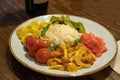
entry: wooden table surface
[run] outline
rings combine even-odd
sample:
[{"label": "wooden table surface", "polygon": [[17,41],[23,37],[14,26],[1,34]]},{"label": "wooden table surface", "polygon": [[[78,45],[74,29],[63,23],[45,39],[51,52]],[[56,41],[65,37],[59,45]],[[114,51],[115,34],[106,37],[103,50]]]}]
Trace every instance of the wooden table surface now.
[{"label": "wooden table surface", "polygon": [[[120,75],[113,71],[109,66],[103,70],[94,74],[82,77],[72,78],[62,78],[49,76],[41,74],[40,74],[29,69],[20,64],[11,54],[8,43],[9,43],[9,38],[11,33],[17,26],[18,25],[24,21],[30,19],[28,18],[32,18],[26,14],[25,9],[24,0],[0,0],[0,80],[74,80],[72,79],[77,80],[120,80]],[[48,10],[47,14],[68,14],[80,16],[88,18],[98,22],[99,23],[103,25],[109,30],[110,30],[116,39],[116,40],[120,40],[120,0],[49,0]]]}]

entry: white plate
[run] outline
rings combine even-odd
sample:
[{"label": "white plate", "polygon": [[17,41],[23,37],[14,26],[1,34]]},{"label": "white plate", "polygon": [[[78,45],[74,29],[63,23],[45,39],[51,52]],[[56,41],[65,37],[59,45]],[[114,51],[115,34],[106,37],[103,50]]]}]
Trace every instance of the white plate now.
[{"label": "white plate", "polygon": [[77,72],[71,72],[56,70],[49,69],[47,66],[39,64],[33,59],[29,57],[26,53],[23,48],[23,46],[18,38],[16,34],[16,29],[19,27],[23,26],[27,26],[31,21],[36,20],[40,21],[44,20],[48,20],[52,17],[50,16],[63,16],[59,14],[55,14],[57,15],[48,15],[36,17],[24,22],[25,23],[20,24],[13,32],[11,35],[9,42],[10,49],[13,55],[20,63],[29,68],[37,72],[48,75],[54,76],[65,77],[82,76],[91,74],[99,71],[103,69],[108,66],[115,56],[116,54],[117,49],[116,42],[113,36],[106,28],[99,24],[93,21],[82,17],[72,16],[70,15],[71,20],[78,22],[82,22],[85,28],[88,33],[91,32],[92,32],[96,35],[104,39],[104,40],[106,44],[107,49],[108,47],[108,51],[103,54],[100,58],[97,58],[97,59],[92,67],[84,69],[82,69]]}]

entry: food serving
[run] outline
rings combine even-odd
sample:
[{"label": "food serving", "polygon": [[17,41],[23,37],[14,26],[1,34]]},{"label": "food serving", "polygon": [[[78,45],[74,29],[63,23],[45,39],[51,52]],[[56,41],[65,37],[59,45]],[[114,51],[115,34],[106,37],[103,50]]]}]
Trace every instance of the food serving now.
[{"label": "food serving", "polygon": [[91,32],[87,33],[85,29],[83,24],[80,22],[71,21],[70,16],[62,16],[60,17],[54,16],[53,15],[49,21],[44,21],[44,20],[40,22],[36,20],[32,21],[31,23],[24,27],[24,26],[17,29],[16,31],[17,35],[24,47],[27,54],[34,59],[40,64],[44,64],[48,66],[50,69],[54,69],[66,71],[71,72],[76,72],[81,69],[86,68],[90,68],[94,63],[97,59],[97,58],[101,57],[103,53],[107,51],[106,44],[101,37],[95,35]]}]

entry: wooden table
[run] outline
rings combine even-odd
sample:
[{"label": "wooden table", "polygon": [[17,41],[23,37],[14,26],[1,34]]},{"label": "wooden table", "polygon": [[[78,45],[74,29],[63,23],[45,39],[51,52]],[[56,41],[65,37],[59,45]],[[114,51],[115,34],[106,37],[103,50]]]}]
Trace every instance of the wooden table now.
[{"label": "wooden table", "polygon": [[[11,33],[17,26],[19,24],[26,20],[27,20],[32,17],[27,15],[25,11],[24,0],[0,0],[0,80],[74,80],[72,79],[77,80],[120,80],[120,75],[113,71],[109,66],[103,70],[94,74],[88,76],[73,78],[62,78],[49,76],[40,74],[29,69],[20,64],[11,54],[8,43],[9,43],[9,38]],[[49,0],[48,10],[47,14],[68,14],[80,16],[88,18],[98,22],[99,23],[103,25],[109,30],[110,30],[116,39],[116,40],[120,40],[120,0]]]}]

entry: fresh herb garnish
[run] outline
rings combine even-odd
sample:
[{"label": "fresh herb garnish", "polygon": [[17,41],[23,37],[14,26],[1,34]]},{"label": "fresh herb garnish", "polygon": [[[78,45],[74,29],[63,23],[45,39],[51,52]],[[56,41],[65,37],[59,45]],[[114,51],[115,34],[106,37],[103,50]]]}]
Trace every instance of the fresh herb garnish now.
[{"label": "fresh herb garnish", "polygon": [[57,49],[58,47],[59,49],[59,45],[57,43],[56,45],[50,46],[47,48],[51,51],[53,51]]},{"label": "fresh herb garnish", "polygon": [[41,32],[41,37],[43,37],[50,26],[50,25],[49,23],[46,27],[45,26]]},{"label": "fresh herb garnish", "polygon": [[82,42],[82,39],[80,38],[78,39],[76,39],[72,45],[72,46],[76,45],[81,42]]}]

